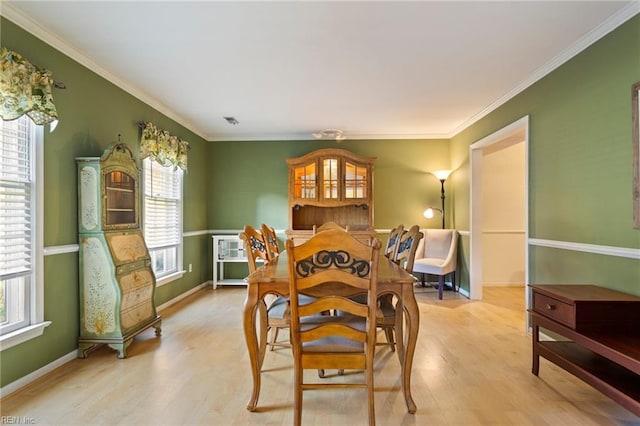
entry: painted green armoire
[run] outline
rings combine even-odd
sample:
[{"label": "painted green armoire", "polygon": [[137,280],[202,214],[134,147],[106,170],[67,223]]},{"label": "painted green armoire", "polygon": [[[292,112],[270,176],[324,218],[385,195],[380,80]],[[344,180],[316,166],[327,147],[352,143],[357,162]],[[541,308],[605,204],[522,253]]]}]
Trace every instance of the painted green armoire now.
[{"label": "painted green armoire", "polygon": [[110,145],[101,157],[76,157],[78,176],[79,277],[80,297],[80,329],[78,357],[85,358],[97,345],[106,344],[118,351],[118,358],[125,358],[127,349],[136,335],[153,325],[157,336],[161,331],[161,318],[157,315],[154,300],[156,281],[151,265],[151,260],[140,226],[140,171],[130,149],[123,143]]}]

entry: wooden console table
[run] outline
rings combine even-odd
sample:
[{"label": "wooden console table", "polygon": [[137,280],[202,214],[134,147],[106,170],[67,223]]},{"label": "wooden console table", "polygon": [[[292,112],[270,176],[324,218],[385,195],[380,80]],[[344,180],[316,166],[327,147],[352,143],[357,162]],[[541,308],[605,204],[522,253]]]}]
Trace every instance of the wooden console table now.
[{"label": "wooden console table", "polygon": [[[533,333],[532,345],[533,353],[532,374],[539,375],[539,357],[542,356],[591,385],[636,415],[640,417],[640,297],[635,296],[592,285],[532,285],[533,303],[531,313]],[[567,338],[571,341],[541,341],[539,337],[540,327]]]}]

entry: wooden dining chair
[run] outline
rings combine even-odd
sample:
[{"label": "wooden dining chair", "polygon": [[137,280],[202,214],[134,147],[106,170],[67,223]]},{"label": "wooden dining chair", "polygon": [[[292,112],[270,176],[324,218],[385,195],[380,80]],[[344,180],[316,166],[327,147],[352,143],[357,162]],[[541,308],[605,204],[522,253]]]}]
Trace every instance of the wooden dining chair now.
[{"label": "wooden dining chair", "polygon": [[270,226],[263,223],[261,226],[261,231],[265,241],[267,249],[267,253],[270,260],[278,256],[280,252],[277,236],[275,230]]},{"label": "wooden dining chair", "polygon": [[[420,231],[418,225],[414,225],[407,230],[403,229],[398,238],[397,248],[392,260],[404,269],[411,274],[413,270],[415,254],[423,235]],[[379,306],[377,324],[385,333],[387,343],[392,351],[395,350],[395,343],[394,334],[396,325],[397,303],[394,303],[393,296],[389,294],[379,297]]]},{"label": "wooden dining chair", "polygon": [[313,225],[313,234],[324,231],[329,230],[339,230],[346,231],[347,229],[332,221],[329,221],[319,226]]},{"label": "wooden dining chair", "polygon": [[269,256],[267,246],[263,234],[252,226],[247,224],[239,235],[240,239],[244,240],[244,245],[248,261],[249,273],[255,272],[257,268],[257,260],[261,259],[265,262],[269,261]]},{"label": "wooden dining chair", "polygon": [[[261,344],[260,353],[264,355],[265,349],[265,344],[269,346],[271,350],[279,346],[290,346],[289,342],[278,342],[277,338],[280,330],[288,328],[290,324],[290,309],[289,298],[277,295],[275,299],[268,304],[263,300],[260,305],[261,315],[266,315],[267,326],[263,336],[260,340]],[[255,272],[257,268],[257,260],[262,259],[267,263],[270,259],[269,250],[263,234],[250,225],[246,225],[238,237],[243,240],[247,257],[249,269],[249,273]],[[267,340],[268,333],[271,332],[271,337]]]},{"label": "wooden dining chair", "polygon": [[400,236],[404,229],[404,225],[400,224],[391,230],[388,236],[385,248],[384,249],[384,255],[388,258],[392,259],[395,255],[397,250]]},{"label": "wooden dining chair", "polygon": [[[376,292],[378,260],[381,243],[377,240],[370,246],[362,243],[345,231],[335,229],[316,233],[305,243],[295,247],[292,240],[287,240],[286,247],[289,265],[289,278],[291,305],[291,325],[290,330],[294,361],[294,425],[302,425],[302,403],[303,391],[314,389],[349,388],[364,388],[367,392],[369,425],[375,425],[373,365],[376,327],[375,317],[377,302]],[[366,371],[362,381],[333,383],[305,381],[303,372],[307,369],[353,369]],[[346,296],[359,293],[367,294],[366,303],[360,303]],[[321,316],[326,309],[347,313],[343,315]],[[301,295],[316,297],[310,302],[298,302]],[[345,296],[335,295],[336,287],[345,290]]]}]

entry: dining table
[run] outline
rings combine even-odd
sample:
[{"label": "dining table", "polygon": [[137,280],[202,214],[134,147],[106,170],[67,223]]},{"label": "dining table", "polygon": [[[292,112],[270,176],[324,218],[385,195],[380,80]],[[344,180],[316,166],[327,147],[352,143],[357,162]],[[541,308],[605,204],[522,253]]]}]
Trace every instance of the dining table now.
[{"label": "dining table", "polygon": [[[248,411],[255,411],[257,407],[261,383],[261,370],[266,350],[267,328],[267,318],[265,298],[269,295],[289,296],[289,275],[287,253],[283,253],[264,264],[246,278],[247,292],[243,310],[243,326],[252,370],[253,388],[247,407]],[[410,380],[419,327],[419,311],[414,292],[415,277],[384,256],[380,256],[378,267],[377,292],[378,297],[389,293],[396,297],[396,346],[401,368],[401,384],[408,412],[414,414],[417,408],[411,394]],[[339,293],[341,289],[334,289],[331,291]],[[351,294],[337,294],[344,296],[351,296]]]}]

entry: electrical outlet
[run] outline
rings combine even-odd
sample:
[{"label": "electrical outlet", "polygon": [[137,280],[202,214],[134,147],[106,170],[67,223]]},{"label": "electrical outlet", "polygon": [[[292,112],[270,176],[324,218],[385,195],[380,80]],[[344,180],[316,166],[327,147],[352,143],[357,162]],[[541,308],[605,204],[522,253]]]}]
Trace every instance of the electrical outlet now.
[{"label": "electrical outlet", "polygon": [[192,264],[189,264],[188,267],[188,272],[192,272]]}]

